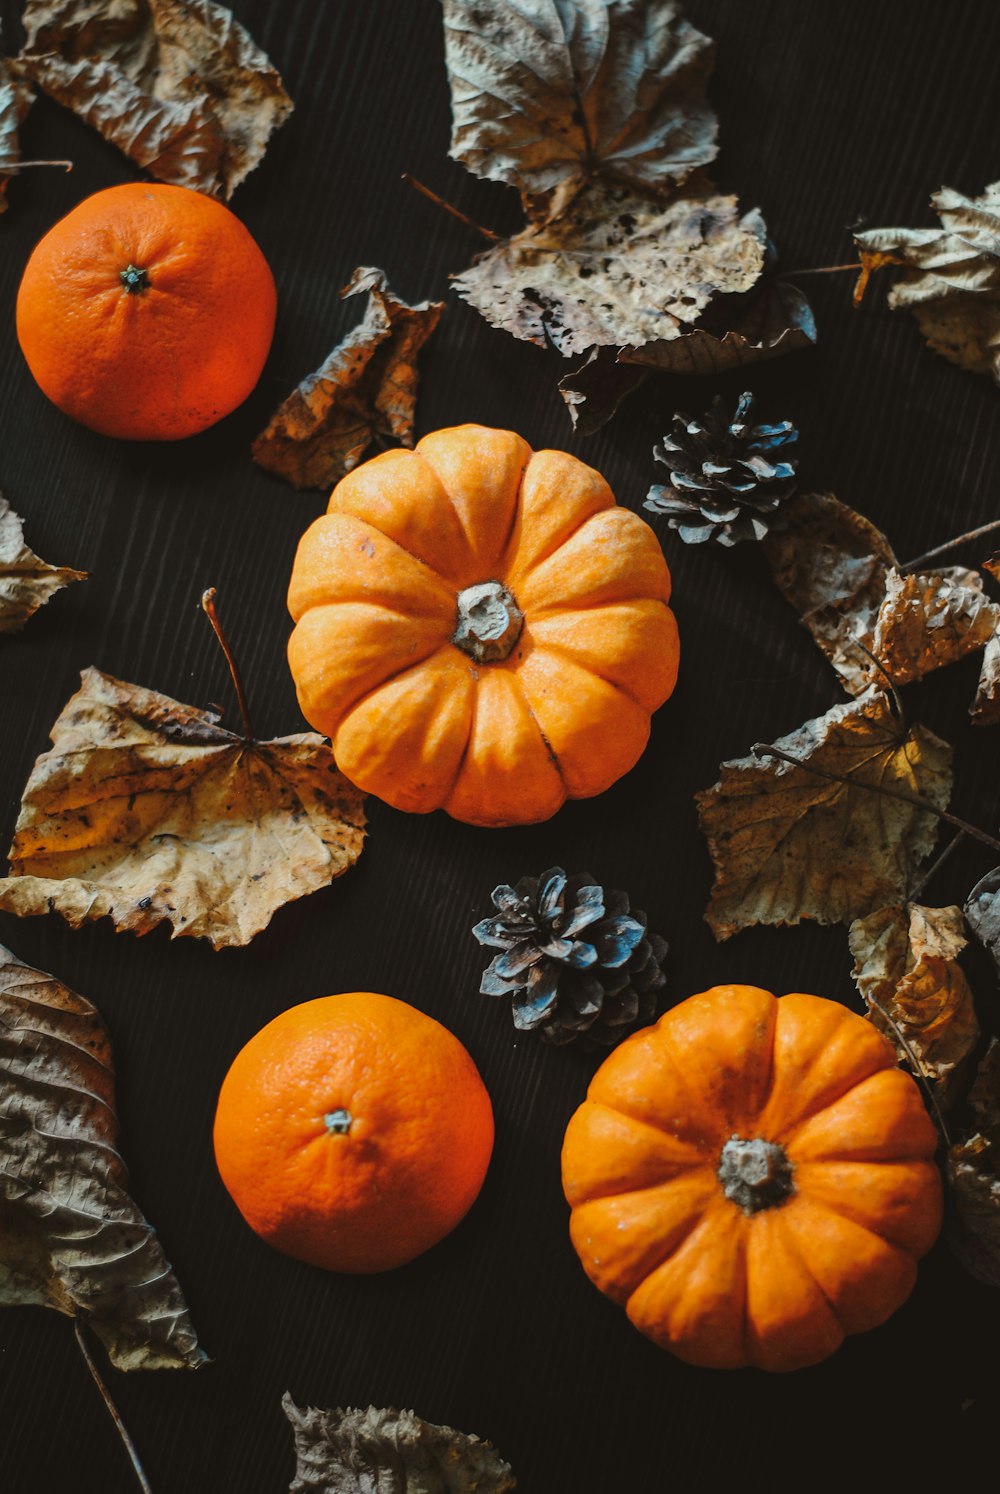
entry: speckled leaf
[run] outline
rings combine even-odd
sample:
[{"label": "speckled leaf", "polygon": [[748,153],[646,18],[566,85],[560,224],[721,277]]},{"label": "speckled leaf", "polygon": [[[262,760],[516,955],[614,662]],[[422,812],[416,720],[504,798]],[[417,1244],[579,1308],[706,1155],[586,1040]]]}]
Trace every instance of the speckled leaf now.
[{"label": "speckled leaf", "polygon": [[86,573],[66,567],[53,567],[39,558],[24,542],[22,520],[10,507],[7,501],[0,494],[0,634],[18,632],[31,616],[57,592],[69,583],[86,579]]},{"label": "speckled leaf", "polygon": [[[919,724],[903,735],[885,696],[874,690],[860,700],[839,705],[773,744],[806,766],[755,755],[721,764],[721,781],[696,795],[701,826],[708,840],[716,877],[706,917],[717,939],[725,939],[742,928],[757,924],[793,924],[809,918],[822,923],[851,922],[904,897],[915,870],[933,847],[938,829],[934,813],[877,791],[886,788],[921,797],[944,810],[951,789],[950,747]],[[844,783],[823,774],[842,775]]]},{"label": "speckled leaf", "polygon": [[893,568],[886,577],[886,592],[875,624],[872,651],[894,684],[901,685],[921,678],[933,670],[988,645],[1000,622],[1000,608],[985,595],[979,573],[960,567],[949,567],[923,573],[903,574]]},{"label": "speckled leaf", "polygon": [[11,853],[11,874],[0,881],[0,908],[23,917],[55,911],[75,927],[108,915],[118,929],[143,934],[165,921],[176,935],[207,937],[215,948],[248,944],[284,903],[319,889],[347,870],[360,854],[364,832],[363,796],[338,772],[328,743],[311,733],[263,742],[249,741],[222,728],[215,716],[89,668],[52,729],[52,749],[38,758],[25,788]]},{"label": "speckled leaf", "polygon": [[308,375],[276,411],[265,431],[254,440],[252,454],[257,463],[299,488],[329,488],[356,466],[376,437],[390,437],[412,447],[418,381],[417,356],[435,329],[445,306],[443,302],[424,302],[412,307],[394,296],[381,269],[360,266],[340,295],[369,294],[364,320],[333,351],[315,373]]},{"label": "speckled leaf", "polygon": [[211,0],[116,0],[113,6],[69,0],[28,0],[22,18],[28,37],[17,64],[29,78],[158,178],[227,199],[262,158],[271,133],[289,116],[293,106],[272,63],[227,9]]},{"label": "speckled leaf", "polygon": [[967,1138],[950,1149],[947,1171],[954,1216],[949,1232],[950,1243],[958,1256],[973,1275],[988,1285],[1000,1288],[1000,1042],[994,1037],[981,1064],[969,1098],[975,1117],[974,1129]]},{"label": "speckled leaf", "polygon": [[8,208],[6,190],[10,178],[4,169],[14,165],[21,159],[19,141],[19,127],[29,109],[34,96],[33,92],[27,84],[13,75],[4,57],[0,56],[0,214]]},{"label": "speckled leaf", "polygon": [[445,50],[453,110],[451,155],[478,175],[511,184],[527,194],[545,194],[565,180],[601,172],[635,188],[662,192],[716,155],[716,119],[704,96],[712,61],[712,43],[685,20],[672,0],[509,0],[444,0]]},{"label": "speckled leaf", "polygon": [[951,188],[943,188],[930,199],[941,220],[941,228],[919,229],[893,228],[868,230],[854,237],[862,256],[888,256],[883,262],[903,265],[889,295],[889,306],[912,310],[928,343],[937,352],[968,370],[987,374],[1000,384],[1000,181],[987,186],[979,198],[969,198]]},{"label": "speckled leaf", "polygon": [[111,1045],[94,1006],[52,977],[23,964],[0,945],[0,1306],[43,1305],[87,1321],[101,1339],[119,1369],[195,1368],[204,1361],[183,1296],[155,1234],[127,1193],[127,1170],[118,1152]]},{"label": "speckled leaf", "polygon": [[871,1022],[896,1045],[901,1062],[910,1063],[910,1055],[898,1040],[896,1029],[900,1030],[925,1077],[938,1083],[939,1100],[952,1094],[959,1067],[976,1045],[979,1034],[971,990],[958,961],[967,941],[960,907],[928,908],[912,903],[883,908],[850,926],[849,940],[854,962],[853,977],[869,1009]]},{"label": "speckled leaf", "polygon": [[650,342],[638,347],[623,347],[617,356],[620,364],[633,364],[679,375],[716,376],[734,368],[764,361],[815,345],[817,336],[815,320],[808,300],[796,287],[769,276],[744,295],[718,297],[712,301],[693,330],[684,330],[673,339]]},{"label": "speckled leaf", "polygon": [[506,1494],[517,1484],[510,1468],[491,1445],[478,1437],[426,1422],[413,1412],[378,1408],[325,1410],[297,1407],[287,1392],[281,1403],[294,1431],[297,1469],[289,1494],[473,1494]]},{"label": "speckled leaf", "polygon": [[1000,866],[988,873],[978,881],[969,894],[964,907],[965,916],[972,931],[983,946],[988,950],[1000,974]]},{"label": "speckled leaf", "polygon": [[583,353],[595,345],[637,344],[675,338],[694,323],[714,295],[745,291],[757,281],[764,259],[766,230],[756,209],[741,217],[736,198],[718,193],[701,177],[666,199],[647,196],[600,177],[587,186],[553,202],[550,215],[478,257],[470,268],[454,278],[455,289],[490,322],[519,338],[544,346],[551,344],[565,356]]}]

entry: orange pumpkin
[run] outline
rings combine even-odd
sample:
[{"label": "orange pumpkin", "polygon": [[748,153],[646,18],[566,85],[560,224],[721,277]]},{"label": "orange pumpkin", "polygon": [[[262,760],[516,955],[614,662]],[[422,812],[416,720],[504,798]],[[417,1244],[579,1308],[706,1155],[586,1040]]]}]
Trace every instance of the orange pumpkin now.
[{"label": "orange pumpkin", "polygon": [[776,997],[753,986],[721,986],[691,998],[622,1044],[602,1065],[567,1130],[562,1157],[564,1191],[572,1209],[569,1233],[586,1272],[600,1290],[624,1306],[635,1327],[688,1362],[709,1367],[790,1370],[823,1360],[849,1335],[880,1325],[907,1298],[916,1278],[916,1260],[930,1248],[941,1226],[941,1181],[933,1159],[937,1139],[914,1079],[897,1068],[892,1047],[869,1023],[837,1003],[804,993]]},{"label": "orange pumpkin", "polygon": [[431,433],[413,449],[386,452],[354,470],[335,487],[326,513],[302,536],[291,580],[288,604],[296,625],[289,644],[289,660],[303,713],[315,728],[330,737],[339,767],[356,785],[407,811],[424,812],[443,807],[456,818],[482,826],[546,820],[565,800],[599,794],[635,764],[649,737],[650,715],[674,689],[678,657],[676,624],[668,606],[671,578],[652,530],[631,511],[619,507],[602,476],[569,454],[552,450],[534,452],[516,433],[468,425]]}]

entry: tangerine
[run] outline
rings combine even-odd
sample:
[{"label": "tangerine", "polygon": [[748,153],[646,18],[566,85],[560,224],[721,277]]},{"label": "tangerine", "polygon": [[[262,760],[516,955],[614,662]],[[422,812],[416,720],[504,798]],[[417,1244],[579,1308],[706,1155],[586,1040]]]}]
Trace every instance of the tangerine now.
[{"label": "tangerine", "polygon": [[457,1225],[478,1195],[490,1160],[494,1133],[491,1101],[471,1057],[456,1037],[442,1025],[401,1000],[370,992],[349,992],[308,1001],[283,1012],[253,1036],[236,1057],[221,1087],[214,1127],[215,1156],[222,1180],[248,1225],[273,1246],[311,1264],[342,1272],[373,1273],[403,1265],[435,1244]]},{"label": "tangerine", "polygon": [[102,434],[129,439],[179,439],[199,432],[235,409],[255,387],[270,348],[276,314],[276,290],[268,262],[245,226],[222,204],[193,190],[172,185],[136,183],[108,188],[85,199],[43,237],[27,262],[17,297],[17,337],[33,376],[47,397],[68,415]]}]

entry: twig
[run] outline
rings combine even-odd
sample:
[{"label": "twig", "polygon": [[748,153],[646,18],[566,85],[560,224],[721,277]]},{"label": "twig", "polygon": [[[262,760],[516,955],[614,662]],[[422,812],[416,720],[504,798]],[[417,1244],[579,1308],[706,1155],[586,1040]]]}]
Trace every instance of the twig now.
[{"label": "twig", "polygon": [[1000,518],[961,534],[928,551],[898,568],[904,573],[910,573],[918,569],[929,561],[963,544],[983,537],[1000,529]]},{"label": "twig", "polygon": [[891,1015],[874,996],[865,996],[864,999],[877,1010],[886,1023],[890,1027],[912,1066],[914,1076],[923,1088],[933,1112],[940,1135],[946,1147],[950,1149],[951,1139],[935,1094],[920,1062],[900,1028]]},{"label": "twig", "polygon": [[85,1340],[81,1321],[79,1317],[74,1317],[74,1334],[80,1351],[128,1454],[138,1485],[144,1494],[152,1494],[152,1489],[141,1465],[135,1445],[90,1353]]},{"label": "twig", "polygon": [[248,742],[255,740],[246,698],[240,673],[233,653],[224,632],[214,604],[216,590],[213,586],[204,592],[201,601],[202,608],[208,617],[227,661],[235,689],[244,728],[244,736]]},{"label": "twig", "polygon": [[21,160],[14,162],[8,162],[0,163],[0,175],[14,174],[22,170],[43,167],[63,168],[67,173],[73,170],[74,162],[67,160]]},{"label": "twig", "polygon": [[928,868],[909,891],[907,901],[915,901],[923,892],[926,886],[948,860],[965,838],[965,831],[959,829]]},{"label": "twig", "polygon": [[1000,841],[985,832],[945,810],[941,810],[928,800],[905,791],[866,782],[824,769],[802,759],[786,753],[770,744],[756,743],[751,749],[752,755],[759,758],[772,757],[801,768],[817,776],[852,787],[862,789],[912,805],[932,814],[977,840],[1000,852]]},{"label": "twig", "polygon": [[467,227],[479,234],[490,243],[501,243],[503,237],[477,223],[466,214],[407,172],[403,172],[401,179],[430,201],[453,216]]},{"label": "twig", "polygon": [[861,268],[860,264],[856,259],[853,263],[829,266],[802,268],[782,271],[776,278],[780,279],[791,278],[803,276],[850,272],[859,273]]}]

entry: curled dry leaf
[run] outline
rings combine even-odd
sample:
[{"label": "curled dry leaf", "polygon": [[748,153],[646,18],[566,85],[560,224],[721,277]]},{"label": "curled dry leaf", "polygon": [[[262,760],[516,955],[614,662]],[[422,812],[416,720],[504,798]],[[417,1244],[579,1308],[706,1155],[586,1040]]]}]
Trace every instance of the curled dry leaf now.
[{"label": "curled dry leaf", "polygon": [[156,692],[122,682],[91,667],[52,728],[52,749],[38,757],[26,786],[11,852],[11,874],[0,881],[0,908],[23,917],[55,911],[75,927],[108,915],[118,929],[144,934],[163,921],[172,925],[172,934],[205,937],[217,948],[245,945],[268,924],[277,907],[323,887],[349,868],[360,854],[364,832],[363,796],[338,772],[328,743],[311,733],[263,742],[245,739],[220,727],[216,713],[199,711]]},{"label": "curled dry leaf", "polygon": [[427,301],[411,307],[393,295],[380,268],[359,267],[341,293],[344,297],[368,292],[369,298],[363,321],[334,350],[316,372],[309,375],[276,411],[265,431],[253,442],[252,453],[258,464],[300,488],[329,488],[357,465],[372,442],[381,437],[392,437],[407,446],[413,446],[418,354],[437,326],[445,303]]},{"label": "curled dry leaf", "polygon": [[870,230],[854,236],[863,260],[879,257],[880,263],[904,266],[889,295],[890,307],[911,309],[930,347],[950,360],[971,371],[987,374],[1000,384],[1000,182],[988,185],[981,196],[973,199],[947,187],[933,194],[931,201],[940,218],[941,228],[917,229],[895,228]]},{"label": "curled dry leaf", "polygon": [[1000,866],[981,878],[969,893],[964,909],[965,916],[970,927],[981,944],[988,950],[1000,974]]},{"label": "curled dry leaf", "polygon": [[1000,607],[986,598],[979,573],[960,567],[949,567],[929,572],[904,574],[892,569],[886,578],[885,594],[874,629],[873,654],[894,684],[904,685],[985,646],[995,634],[1000,620]]},{"label": "curled dry leaf", "polygon": [[558,387],[569,413],[574,429],[581,435],[591,435],[613,418],[623,401],[646,380],[651,370],[618,362],[615,348],[595,347],[580,366],[560,380]]},{"label": "curled dry leaf", "polygon": [[108,1035],[94,1006],[50,976],[27,966],[0,945],[0,1306],[42,1305],[85,1320],[99,1336],[118,1369],[195,1368],[204,1361],[181,1291],[155,1234],[128,1194],[126,1168],[118,1152],[111,1048]]},{"label": "curled dry leaf", "polygon": [[78,0],[29,0],[22,16],[28,39],[17,61],[21,72],[159,179],[227,199],[261,160],[271,133],[289,116],[293,106],[273,65],[227,8],[207,0],[117,0],[114,6],[81,5]]},{"label": "curled dry leaf", "polygon": [[638,347],[622,347],[617,355],[619,364],[636,364],[659,371],[683,375],[716,376],[737,367],[760,362],[814,345],[817,337],[815,320],[807,298],[795,287],[772,276],[765,276],[749,291],[742,295],[720,296],[713,300],[691,330],[684,330],[670,340],[652,342]]},{"label": "curled dry leaf", "polygon": [[24,542],[22,520],[10,507],[7,501],[0,494],[0,634],[18,632],[28,619],[58,591],[73,582],[86,579],[86,573],[65,567],[53,567],[39,558]]},{"label": "curled dry leaf", "polygon": [[940,1099],[950,1094],[958,1068],[977,1044],[979,1030],[969,984],[957,960],[967,943],[962,912],[958,907],[928,908],[913,903],[887,906],[852,924],[848,936],[854,961],[853,978],[867,1005],[872,1023],[895,1044],[901,1061],[910,1063],[910,1055],[896,1037],[898,1028],[926,1078],[938,1082]]},{"label": "curled dry leaf", "polygon": [[281,1403],[294,1432],[297,1469],[289,1494],[396,1494],[507,1494],[516,1484],[510,1467],[489,1443],[453,1429],[428,1423],[411,1411],[374,1408],[326,1410],[297,1407],[287,1392]]},{"label": "curled dry leaf", "polygon": [[976,693],[970,712],[972,723],[978,726],[986,726],[1000,723],[1000,633],[995,633],[986,644]]},{"label": "curled dry leaf", "polygon": [[983,1059],[968,1098],[976,1118],[974,1129],[966,1139],[950,1148],[947,1171],[954,1216],[949,1235],[954,1251],[973,1275],[988,1285],[1000,1288],[1000,1042],[994,1037]]},{"label": "curled dry leaf", "polygon": [[4,57],[0,56],[0,214],[7,210],[6,190],[9,178],[4,169],[16,164],[20,160],[19,127],[29,109],[34,96],[27,84],[12,74]]},{"label": "curled dry leaf", "polygon": [[[722,763],[720,782],[694,796],[715,869],[715,882],[705,916],[718,940],[754,924],[793,924],[805,919],[849,923],[905,896],[917,867],[932,849],[938,828],[934,809],[945,810],[951,792],[951,747],[919,725],[903,734],[884,695],[874,690],[859,701],[838,705],[773,745],[796,760],[795,765],[762,754]],[[922,798],[928,807],[891,797],[892,791]]]}]

